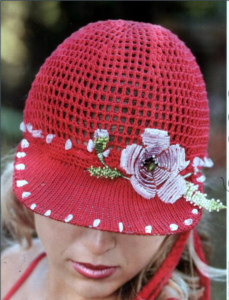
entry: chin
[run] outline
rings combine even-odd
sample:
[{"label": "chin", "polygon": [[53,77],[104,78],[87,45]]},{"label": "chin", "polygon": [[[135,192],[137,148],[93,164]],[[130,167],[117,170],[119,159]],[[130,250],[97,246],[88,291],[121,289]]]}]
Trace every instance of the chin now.
[{"label": "chin", "polygon": [[84,279],[77,279],[77,284],[75,281],[75,283],[72,287],[72,288],[78,296],[81,296],[82,298],[91,299],[106,299],[110,297],[115,296],[120,286],[115,282],[111,281],[107,282],[104,280]]}]

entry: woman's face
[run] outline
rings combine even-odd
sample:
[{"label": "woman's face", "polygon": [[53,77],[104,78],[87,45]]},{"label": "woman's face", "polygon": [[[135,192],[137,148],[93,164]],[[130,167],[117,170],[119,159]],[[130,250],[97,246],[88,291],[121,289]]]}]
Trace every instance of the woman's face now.
[{"label": "woman's face", "polygon": [[60,222],[35,214],[35,223],[38,235],[47,254],[49,266],[48,273],[53,285],[57,286],[60,294],[64,289],[68,294],[68,299],[74,298],[76,295],[83,299],[106,299],[115,297],[115,293],[119,288],[136,275],[149,263],[159,248],[166,236],[149,236],[131,235],[109,232],[67,224]]}]

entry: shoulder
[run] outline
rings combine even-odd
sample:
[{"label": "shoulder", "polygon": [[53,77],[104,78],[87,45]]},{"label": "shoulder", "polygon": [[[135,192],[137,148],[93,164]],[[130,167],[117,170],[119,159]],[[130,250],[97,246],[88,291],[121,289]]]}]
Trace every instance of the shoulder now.
[{"label": "shoulder", "polygon": [[12,287],[15,283],[21,276],[31,263],[40,253],[44,252],[44,250],[39,239],[33,239],[31,247],[27,249],[23,249],[18,243],[6,249],[2,252],[1,259],[1,273],[2,271],[1,281],[2,295],[5,295]]}]

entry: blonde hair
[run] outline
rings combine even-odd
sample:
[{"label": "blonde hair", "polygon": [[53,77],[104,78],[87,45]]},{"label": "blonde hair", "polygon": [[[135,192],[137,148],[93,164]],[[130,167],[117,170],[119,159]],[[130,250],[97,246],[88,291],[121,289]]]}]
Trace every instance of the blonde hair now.
[{"label": "blonde hair", "polygon": [[[2,246],[5,247],[16,241],[23,247],[28,248],[32,246],[32,238],[36,236],[36,233],[34,221],[34,214],[18,201],[15,196],[12,189],[13,167],[13,163],[9,162],[5,166],[1,181],[2,217],[2,225],[4,237],[2,240],[6,244]],[[180,300],[196,300],[201,298],[203,293],[203,287],[200,286],[199,279],[197,273],[197,269],[204,275],[213,280],[224,281],[226,276],[226,271],[210,267],[201,261],[194,249],[194,243],[193,232],[191,232],[186,245],[176,269],[175,269],[167,283],[165,288],[169,288],[177,292]],[[177,237],[176,235],[168,235],[165,239],[157,254],[153,257],[150,263],[135,277],[123,286],[119,291],[119,299],[131,300],[137,296],[136,295],[149,280],[158,268],[171,249]],[[206,231],[199,228],[198,231],[202,241],[206,256],[208,257],[209,253],[209,243]],[[10,241],[9,236],[13,238]]]}]

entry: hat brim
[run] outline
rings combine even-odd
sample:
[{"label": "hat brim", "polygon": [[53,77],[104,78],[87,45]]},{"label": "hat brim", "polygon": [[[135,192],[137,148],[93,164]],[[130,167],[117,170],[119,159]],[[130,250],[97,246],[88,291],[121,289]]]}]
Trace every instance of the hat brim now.
[{"label": "hat brim", "polygon": [[[157,196],[151,200],[145,199],[135,192],[129,180],[121,178],[112,179],[108,178],[98,178],[91,176],[89,172],[81,167],[70,166],[56,159],[50,158],[48,154],[37,148],[31,144],[28,148],[22,149],[20,143],[16,152],[23,152],[27,155],[23,157],[15,157],[13,184],[13,189],[17,199],[21,202],[29,209],[36,213],[58,221],[65,222],[75,225],[96,228],[100,230],[130,234],[147,235],[164,235],[175,234],[187,231],[191,229],[197,225],[201,218],[202,213],[201,209],[192,205],[183,198],[178,199],[174,204],[167,204],[162,202]],[[19,170],[16,166],[21,164],[25,166]]]}]

